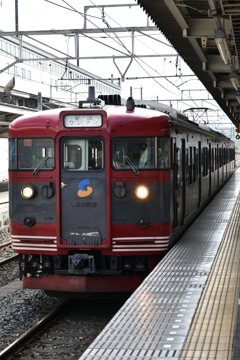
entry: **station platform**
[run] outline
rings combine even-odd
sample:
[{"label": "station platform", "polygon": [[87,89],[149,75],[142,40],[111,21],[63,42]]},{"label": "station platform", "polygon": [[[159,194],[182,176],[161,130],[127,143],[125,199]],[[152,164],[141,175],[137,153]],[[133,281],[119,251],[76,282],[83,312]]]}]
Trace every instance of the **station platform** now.
[{"label": "station platform", "polygon": [[132,295],[80,358],[82,360],[154,360],[159,359],[174,360],[178,359],[185,360],[210,359],[240,359],[239,343],[236,339],[240,333],[240,321],[238,311],[240,256],[240,173],[238,169],[226,184],[175,245]]},{"label": "station platform", "polygon": [[18,279],[17,279],[6,285],[2,287],[1,288],[0,296],[0,300],[4,298],[6,296],[20,289],[22,289],[22,281],[21,281]]}]

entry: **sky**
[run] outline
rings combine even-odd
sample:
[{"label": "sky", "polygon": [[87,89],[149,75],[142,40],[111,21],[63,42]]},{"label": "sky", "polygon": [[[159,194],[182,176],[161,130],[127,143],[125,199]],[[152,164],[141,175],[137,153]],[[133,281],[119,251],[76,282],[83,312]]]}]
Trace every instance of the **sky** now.
[{"label": "sky", "polygon": [[[101,77],[107,79],[111,77],[118,78],[128,69],[125,76],[125,81],[121,81],[122,97],[127,98],[130,94],[131,88],[134,99],[140,99],[142,94],[143,99],[161,101],[181,111],[194,107],[207,107],[211,109],[205,119],[211,122],[216,120],[223,124],[227,122],[231,123],[225,115],[219,112],[219,106],[213,101],[208,101],[211,97],[183,60],[179,57],[160,31],[156,30],[151,33],[147,32],[151,37],[136,33],[133,51],[135,55],[158,55],[158,57],[135,58],[131,64],[129,58],[121,59],[115,59],[115,65],[112,57],[132,52],[132,40],[129,32],[113,33],[108,35],[100,33],[87,34],[87,37],[80,35],[80,57],[110,56],[111,59],[80,60],[80,67]],[[130,26],[156,26],[134,0],[35,0],[18,0],[19,13],[18,22],[19,30],[80,29],[84,27],[84,7],[88,7],[86,25],[88,29],[113,27],[124,28]],[[72,36],[54,35],[35,37],[35,38],[49,44],[55,49],[59,49],[64,52],[74,56],[74,40]],[[4,14],[5,28],[10,31],[15,29],[15,18],[12,16],[13,12],[9,10],[9,14]],[[106,6],[103,14],[101,4],[108,5],[124,5],[132,4],[133,6],[116,7]],[[15,0],[4,0],[9,6],[14,8]],[[199,97],[208,100],[199,102]],[[221,125],[217,124],[217,130],[221,130]],[[127,79],[127,78],[143,77],[140,79]],[[173,101],[182,99],[181,102]],[[200,114],[196,113],[196,117]]]},{"label": "sky", "polygon": [[[131,87],[135,99],[140,99],[141,93],[144,99],[151,100],[166,100],[169,104],[171,100],[174,107],[183,110],[190,107],[203,105],[195,100],[199,97],[199,91],[191,91],[189,96],[189,89],[204,90],[203,84],[194,77],[192,72],[187,66],[183,60],[176,56],[176,52],[158,30],[147,34],[153,38],[137,33],[134,42],[134,55],[153,55],[158,57],[135,58],[131,64],[129,58],[121,59],[115,59],[115,65],[112,56],[118,56],[124,53],[130,54],[132,50],[131,36],[128,31],[107,35],[98,33],[88,34],[80,37],[80,57],[110,56],[111,59],[80,60],[80,67],[104,78],[110,78],[111,74],[115,78],[122,77],[117,68],[123,74],[129,65],[125,78],[143,77],[146,79],[132,80],[126,80],[122,82],[122,97],[129,96]],[[84,7],[88,6],[87,17],[87,29],[97,28],[119,27],[124,29],[128,26],[155,26],[143,11],[137,4],[135,0],[53,0],[18,0],[18,27],[20,31],[60,29],[81,29],[84,25]],[[56,35],[34,37],[70,55],[74,55],[74,40],[72,36]],[[8,5],[7,11],[0,11],[0,25],[5,30],[15,30],[15,19],[14,14],[15,0],[4,0]],[[131,4],[134,6],[114,7],[105,7],[103,15],[101,5],[109,5]],[[184,99],[179,105],[173,101],[180,98]],[[200,97],[208,98],[206,90]],[[211,108],[216,109],[218,105],[211,103]],[[191,98],[196,102],[190,104],[187,100]],[[108,46],[100,45],[99,41]],[[179,77],[171,77],[177,75]]]},{"label": "sky", "polygon": [[[137,2],[132,0],[121,0],[117,1],[101,0],[54,0],[50,1],[44,0],[18,0],[19,14],[18,20],[19,31],[33,30],[66,29],[78,29],[84,27],[84,6],[90,7],[87,12],[88,19],[87,24],[87,29],[113,27],[140,26],[155,25],[148,19],[146,14],[137,6]],[[140,58],[134,59],[129,68],[125,77],[144,77],[150,79],[126,80],[122,83],[122,96],[127,97],[130,93],[130,88],[132,87],[134,98],[140,99],[141,92],[144,99],[152,100],[179,99],[182,93],[181,89],[199,88],[203,89],[201,83],[191,77],[170,78],[169,76],[193,74],[192,72],[180,58],[176,56],[176,52],[167,42],[163,35],[158,30],[146,34],[153,37],[136,34],[134,41],[134,55],[158,55],[162,57]],[[104,78],[110,78],[112,74],[114,78],[122,77],[117,68],[117,66],[123,75],[130,62],[129,58],[125,59],[116,59],[114,64],[112,57],[132,52],[131,36],[128,31],[122,33],[117,33],[107,36],[99,33],[89,34],[80,37],[80,56],[84,57],[111,56],[109,60],[80,60],[80,67]],[[74,41],[73,37],[58,35],[34,37],[70,55],[74,55]],[[16,0],[8,0],[11,8],[4,14],[4,19],[0,19],[2,28],[2,20],[4,20],[4,30],[15,30],[15,19],[12,15]],[[132,3],[133,7],[105,7],[104,16],[100,4],[108,5],[127,4]],[[183,95],[186,99],[189,95],[184,91]],[[100,45],[97,40],[109,46]],[[161,78],[150,78],[154,76],[164,76]],[[182,111],[188,104],[182,104]],[[168,80],[163,77],[168,76]]]}]

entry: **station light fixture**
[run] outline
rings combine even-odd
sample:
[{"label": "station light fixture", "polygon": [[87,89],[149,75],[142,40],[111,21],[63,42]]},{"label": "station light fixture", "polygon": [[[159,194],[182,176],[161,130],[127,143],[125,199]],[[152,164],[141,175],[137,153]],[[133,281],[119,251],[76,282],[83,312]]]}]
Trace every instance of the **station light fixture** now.
[{"label": "station light fixture", "polygon": [[230,63],[231,63],[231,56],[228,44],[227,42],[225,30],[221,29],[216,29],[214,32],[214,36],[217,47],[221,57],[224,63],[227,65]]},{"label": "station light fixture", "polygon": [[236,73],[235,72],[231,72],[233,73],[230,73],[230,80],[235,90],[238,90],[240,86],[238,78]]},{"label": "station light fixture", "polygon": [[236,97],[239,104],[240,104],[240,92],[237,92]]}]

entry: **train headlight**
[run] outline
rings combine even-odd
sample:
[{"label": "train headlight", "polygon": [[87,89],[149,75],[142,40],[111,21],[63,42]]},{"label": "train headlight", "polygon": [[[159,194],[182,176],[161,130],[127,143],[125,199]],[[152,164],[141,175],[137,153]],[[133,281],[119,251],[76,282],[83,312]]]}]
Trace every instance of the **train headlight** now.
[{"label": "train headlight", "polygon": [[34,195],[34,189],[30,186],[24,186],[21,190],[21,194],[23,198],[28,199],[32,198]]},{"label": "train headlight", "polygon": [[146,199],[148,197],[149,193],[149,189],[144,185],[141,185],[137,187],[135,191],[136,196],[140,199]]},{"label": "train headlight", "polygon": [[137,221],[137,225],[141,228],[143,228],[147,227],[148,223],[148,220],[145,218],[139,218]]},{"label": "train headlight", "polygon": [[34,225],[35,223],[35,218],[31,217],[27,217],[25,218],[24,218],[23,222],[25,226],[30,227]]}]

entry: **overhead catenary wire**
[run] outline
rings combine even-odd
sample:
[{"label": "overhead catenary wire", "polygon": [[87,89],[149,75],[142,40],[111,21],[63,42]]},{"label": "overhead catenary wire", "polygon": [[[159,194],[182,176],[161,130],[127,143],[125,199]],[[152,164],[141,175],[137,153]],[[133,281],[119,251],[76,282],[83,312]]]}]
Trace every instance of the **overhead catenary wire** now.
[{"label": "overhead catenary wire", "polygon": [[[142,69],[144,71],[148,74],[149,77],[161,87],[165,90],[174,95],[176,96],[178,95],[165,87],[155,79],[148,73],[146,69],[141,65],[140,64],[137,59],[137,56],[132,54],[122,42],[116,34],[115,32],[115,35],[118,40],[117,42],[113,37],[112,38],[109,34],[103,33],[106,35],[112,40],[114,40],[124,48],[128,53],[129,54],[133,56],[133,58]],[[64,3],[68,5],[71,10],[75,12],[84,17],[85,17],[85,14],[81,13],[66,1],[62,0]],[[148,67],[159,75],[161,75],[160,73],[155,70],[149,65],[141,59],[139,59],[144,65]],[[103,31],[104,30],[100,28],[90,20],[88,18],[88,21],[101,31]],[[51,1],[47,0],[44,0],[51,3],[54,5],[59,6],[59,4],[57,4]],[[171,81],[165,78],[165,80],[169,82],[172,86],[175,86]],[[102,10],[90,0],[89,1],[95,6],[100,10]],[[118,25],[127,31],[127,30],[115,21]],[[84,34],[85,37],[93,39],[85,34]],[[115,47],[114,50],[118,50]],[[123,55],[127,56],[129,55],[125,54]]]},{"label": "overhead catenary wire", "polygon": [[[145,66],[147,66],[161,76],[161,74],[156,70],[154,70],[151,66],[141,59],[137,59],[137,57],[135,54],[134,57],[133,57],[135,61],[143,70],[144,71],[148,74],[149,78],[150,78],[154,81],[161,87],[170,93],[176,96],[178,96],[179,95],[171,91],[167,88],[165,87],[154,78],[148,72],[138,61],[138,60],[142,62]],[[109,16],[105,11],[106,16],[107,16],[119,26],[126,30],[127,32],[127,29],[125,28],[120,24]],[[177,88],[177,90],[179,90],[177,86],[173,83],[165,76],[165,80],[167,81],[173,86]],[[188,98],[190,98],[196,106],[198,106],[197,105],[193,98],[189,94]],[[139,41],[151,50],[156,53],[158,53],[145,44],[141,41]],[[101,10],[97,5],[96,6],[92,0],[88,0],[95,6],[100,10]],[[172,47],[170,44],[169,46],[172,48]],[[109,25],[108,26],[109,28]]]},{"label": "overhead catenary wire", "polygon": [[[75,12],[75,10],[69,8],[59,4],[56,4],[55,2],[48,0],[43,0],[46,2],[50,3],[54,5],[62,8],[67,10]],[[90,17],[98,19],[102,19],[100,18],[92,15],[81,13],[83,17]]]},{"label": "overhead catenary wire", "polygon": [[[133,54],[132,53],[133,58],[137,64],[141,67],[143,71],[147,73],[149,77],[165,90],[172,94],[177,95],[177,94],[173,92],[169,89],[164,86],[155,79],[152,76],[147,70],[146,67],[147,67],[153,71],[161,76],[161,75],[158,71],[153,69],[151,66],[141,59],[137,58],[137,55]],[[117,33],[114,33],[115,37],[115,39],[107,34],[108,38],[114,41],[114,40],[121,46],[130,54],[132,54],[131,53],[116,34]],[[90,15],[85,14],[81,13],[72,7],[67,1],[63,0],[61,0],[71,8],[66,7],[62,7],[67,9],[78,13],[82,16],[89,19]],[[179,87],[174,83],[165,77],[165,80],[179,91]],[[44,0],[51,3],[57,6],[61,6],[60,5],[48,0]],[[112,19],[105,11],[104,15],[108,17],[117,23],[114,19]],[[141,41],[143,44],[156,53],[158,53],[156,51],[152,49]],[[94,16],[96,17],[91,16],[92,19],[101,19],[100,17]],[[98,28],[99,27],[90,20],[88,21]],[[104,23],[110,28],[111,28],[107,21]],[[97,7],[94,3],[93,1],[89,0],[93,5]],[[190,97],[195,104],[194,99],[193,100],[191,96]],[[94,40],[91,38],[86,36],[86,37],[92,39],[90,40]],[[103,34],[106,36],[106,33]]]},{"label": "overhead catenary wire", "polygon": [[[67,1],[63,0],[62,1],[75,11],[75,12],[84,17],[86,16],[84,15],[80,12],[74,8],[74,7],[67,3]],[[102,29],[95,24],[90,20],[88,19],[89,22],[93,25],[99,30],[104,32],[103,29]],[[118,43],[118,42],[107,33],[105,33],[108,37]],[[129,51],[126,47],[125,50],[127,50],[129,53]]]},{"label": "overhead catenary wire", "polygon": [[[155,79],[153,79],[151,75],[140,65],[136,58],[138,56],[134,56],[133,58],[144,71],[148,74],[150,78],[154,81],[161,87],[165,90],[174,95],[177,95],[165,87]],[[66,1],[65,0],[61,0],[66,4],[75,12],[82,16],[85,16]],[[123,42],[120,42],[126,51],[130,54],[132,54],[131,53],[124,44],[121,43]],[[100,30],[102,30],[95,24],[90,20],[88,18],[88,21],[94,25],[94,26]],[[149,67],[153,70],[152,68],[141,59],[140,60],[143,64],[144,62],[144,65]],[[108,35],[107,33],[107,35],[110,39],[114,40],[115,39]],[[58,4],[51,2],[54,5],[59,6]],[[174,86],[170,81],[166,79],[166,80]],[[89,1],[95,6],[96,6],[93,2]],[[50,2],[49,0],[45,0],[45,1]],[[115,35],[119,40],[118,36]],[[160,76],[161,74],[157,72]],[[124,29],[122,26],[121,27]],[[126,28],[125,30],[127,31]],[[91,39],[90,36],[89,38]],[[87,35],[86,37],[88,37]],[[115,48],[114,50],[116,50]],[[126,55],[125,53],[124,55]],[[119,45],[119,42],[118,43]]]},{"label": "overhead catenary wire", "polygon": [[[134,56],[134,59],[143,70],[148,74],[150,78],[154,81],[160,86],[165,89],[169,92],[175,95],[177,94],[175,94],[161,84],[147,72],[147,70],[143,68],[144,67],[140,65],[138,61],[137,62],[137,56]],[[153,70],[161,76],[159,72],[153,69],[141,59],[138,59],[140,61]],[[124,29],[118,22],[113,19],[105,12],[106,16],[107,16],[119,26],[123,28]],[[169,82],[172,86],[174,86],[179,90],[177,86],[173,83],[166,77],[165,76],[165,80]],[[195,101],[189,93],[189,97],[193,102],[197,107],[196,100],[197,102],[197,98]],[[157,53],[152,49],[141,41],[142,40],[136,39],[139,41],[154,52]],[[92,0],[89,0],[90,2],[91,3],[97,7]],[[202,12],[195,8],[191,8],[200,12]],[[171,47],[173,46],[169,45],[167,45]],[[128,30],[126,29],[125,29],[126,31]],[[196,80],[200,81],[197,79],[196,79]],[[216,107],[218,106],[216,105],[215,105]],[[168,44],[163,44],[166,45]]]},{"label": "overhead catenary wire", "polygon": [[[156,72],[157,74],[161,76],[161,72],[160,74],[157,70],[155,70],[148,64],[143,60],[139,58],[134,54],[132,54],[133,56],[133,58],[142,69],[144,71],[148,74],[149,77],[161,87],[165,90],[174,95],[176,96],[179,95],[175,93],[168,89],[160,83],[148,73],[146,69],[141,65],[140,65],[139,61],[141,61],[144,65],[148,67],[152,70]],[[116,21],[112,19],[109,15],[107,15],[108,17],[127,32],[127,29],[123,27],[123,26]],[[159,54],[156,52],[148,46],[138,39],[138,41],[139,41],[147,47],[157,54]],[[176,87],[169,79],[165,78],[165,80],[169,82],[172,86]],[[101,10],[92,0],[88,0],[95,6],[100,10]],[[126,48],[125,46],[124,44],[124,48]],[[65,0],[61,0],[64,1],[65,3]],[[177,90],[179,90],[178,87]],[[129,52],[130,54],[130,51]]]},{"label": "overhead catenary wire", "polygon": [[[62,0],[63,2],[69,6],[69,8],[63,6],[59,4],[57,4],[49,0],[43,0],[45,1],[59,7],[61,7],[68,10],[75,12],[82,16],[83,18],[87,18],[85,17],[90,16],[80,12],[74,8],[74,7],[69,4],[64,0]],[[88,20],[89,22],[98,29],[98,30],[103,31],[104,34],[111,39],[114,40],[109,34],[104,32],[103,29],[100,28],[89,19]],[[91,17],[102,20],[100,19],[103,19],[98,17],[92,16],[91,16]],[[84,36],[89,38],[91,38],[85,35],[87,34],[84,34]],[[112,48],[117,51],[119,50]],[[127,55],[123,53],[126,57]]]}]

